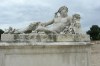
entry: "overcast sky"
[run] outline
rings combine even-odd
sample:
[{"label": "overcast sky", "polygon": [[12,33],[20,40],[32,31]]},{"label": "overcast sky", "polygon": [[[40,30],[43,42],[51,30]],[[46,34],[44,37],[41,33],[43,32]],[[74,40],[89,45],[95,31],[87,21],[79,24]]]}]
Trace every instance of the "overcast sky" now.
[{"label": "overcast sky", "polygon": [[81,21],[82,29],[85,31],[89,30],[89,27],[93,25],[99,25],[100,27],[100,0],[0,0],[0,29],[4,29],[9,27],[10,26],[14,27],[15,28],[21,28],[26,26],[32,22],[37,21],[46,22],[52,19],[53,19],[54,15],[54,14],[59,8],[60,7],[65,5],[66,6],[69,8],[69,13],[67,14],[71,15],[75,13],[79,13],[81,16]]}]

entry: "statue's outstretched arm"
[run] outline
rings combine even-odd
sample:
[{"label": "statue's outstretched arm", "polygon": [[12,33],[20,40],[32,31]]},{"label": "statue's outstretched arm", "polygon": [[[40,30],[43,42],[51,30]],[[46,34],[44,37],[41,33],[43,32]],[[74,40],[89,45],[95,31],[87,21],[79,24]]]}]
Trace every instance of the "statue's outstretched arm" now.
[{"label": "statue's outstretched arm", "polygon": [[54,23],[54,19],[50,21],[43,24],[46,26],[50,25]]}]

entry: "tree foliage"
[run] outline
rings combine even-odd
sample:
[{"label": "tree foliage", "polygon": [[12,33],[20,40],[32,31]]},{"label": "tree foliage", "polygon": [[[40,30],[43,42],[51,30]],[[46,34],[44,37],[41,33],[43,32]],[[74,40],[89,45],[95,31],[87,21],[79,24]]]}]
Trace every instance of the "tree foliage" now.
[{"label": "tree foliage", "polygon": [[87,35],[88,33],[90,35],[90,39],[93,40],[100,40],[100,27],[97,25],[91,25],[93,26],[89,28],[91,29],[87,31]]},{"label": "tree foliage", "polygon": [[3,34],[4,32],[1,28],[0,30],[0,34]]},{"label": "tree foliage", "polygon": [[5,33],[4,32],[1,28],[0,31],[0,41],[1,39],[1,34]]}]

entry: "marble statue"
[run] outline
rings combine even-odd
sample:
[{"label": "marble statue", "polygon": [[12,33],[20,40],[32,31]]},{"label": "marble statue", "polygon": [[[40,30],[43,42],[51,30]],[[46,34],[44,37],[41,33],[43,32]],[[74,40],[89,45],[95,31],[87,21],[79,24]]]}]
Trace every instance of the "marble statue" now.
[{"label": "marble statue", "polygon": [[[30,24],[26,29],[22,31],[17,31],[19,30],[14,31],[15,35],[17,32],[17,34],[26,33],[32,33],[32,31],[39,32],[45,32],[47,34],[54,33],[55,34],[59,34],[64,33],[65,34],[70,33],[75,34],[75,31],[77,30],[74,30],[78,28],[78,26],[77,27],[78,23],[76,25],[77,20],[79,19],[77,19],[78,15],[79,14],[75,15],[77,14],[73,15],[73,17],[68,16],[68,8],[65,6],[61,6],[63,7],[60,7],[58,11],[55,13],[55,15],[54,19],[51,20],[51,21],[43,23],[39,22],[35,22]],[[54,25],[52,26],[53,28],[52,29],[48,28],[49,25]],[[76,23],[74,24],[77,28],[74,28],[75,27],[71,25],[74,23]],[[9,32],[10,31],[6,32],[9,33]]]},{"label": "marble statue", "polygon": [[[52,29],[46,28],[43,30],[45,31],[52,32],[60,34],[65,28],[66,26],[70,26],[71,20],[72,22],[71,17],[69,17],[67,13],[68,13],[68,8],[65,6],[63,6],[59,8],[59,9],[55,14],[55,15],[54,19],[48,22],[44,23],[45,27],[47,26],[52,24],[53,26],[53,28]],[[36,30],[41,30],[41,28],[37,28]],[[59,15],[58,16],[58,14],[59,14]]]},{"label": "marble statue", "polygon": [[[32,23],[27,27],[23,30],[22,31],[17,29],[13,29],[12,27],[9,27],[8,31],[5,32],[5,34],[14,34],[13,38],[14,37],[17,38],[15,39],[20,41],[21,40],[27,41],[28,40],[32,40],[32,41],[37,39],[37,41],[48,41],[50,39],[51,42],[52,40],[55,41],[90,41],[89,36],[85,34],[80,33],[82,32],[81,29],[80,20],[81,18],[79,14],[75,14],[71,16],[68,15],[68,8],[65,6],[63,6],[59,8],[57,12],[55,12],[55,15],[53,19],[47,22],[34,22]],[[49,26],[52,25],[52,29],[51,27],[47,27]]]},{"label": "marble statue", "polygon": [[[37,22],[33,24],[28,25],[30,26],[23,32],[26,32],[30,30],[39,32],[43,31],[44,32],[48,34],[49,33],[59,34],[64,30],[66,26],[70,26],[71,25],[71,21],[72,21],[71,17],[69,17],[67,13],[68,13],[68,8],[65,6],[60,7],[59,9],[55,14],[55,15],[54,19],[48,22],[42,23],[38,22],[37,24]],[[46,26],[50,26],[48,25],[53,25],[53,27],[54,28],[50,29]],[[59,15],[58,16],[58,14],[59,14]],[[32,26],[31,27],[31,25],[32,25]],[[35,28],[34,29],[34,27],[35,27]],[[31,28],[32,29],[30,29],[30,28]]]}]

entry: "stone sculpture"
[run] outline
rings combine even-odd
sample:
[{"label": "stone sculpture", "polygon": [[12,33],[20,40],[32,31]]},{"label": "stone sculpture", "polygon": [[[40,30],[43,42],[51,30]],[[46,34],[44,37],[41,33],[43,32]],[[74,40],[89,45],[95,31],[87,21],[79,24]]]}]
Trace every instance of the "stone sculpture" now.
[{"label": "stone sculpture", "polygon": [[[26,29],[22,31],[19,31],[15,30],[17,31],[12,31],[12,32],[16,34],[17,33],[32,33],[32,31],[41,32],[42,31],[46,33],[56,33],[54,34],[58,33],[56,34],[64,33],[65,34],[70,33],[75,34],[76,31],[77,33],[76,29],[80,28],[80,22],[78,24],[78,19],[80,21],[80,15],[78,14],[73,15],[72,17],[68,16],[67,12],[68,14],[68,8],[65,6],[63,6],[59,8],[59,9],[55,14],[55,15],[54,19],[48,22],[43,23],[39,22],[35,22],[30,24]],[[53,24],[53,28],[51,29],[50,29],[46,26]],[[6,32],[7,33],[11,32],[11,30],[10,28],[10,31]]]},{"label": "stone sculpture", "polygon": [[[39,38],[42,42],[42,40],[44,41],[48,41],[50,39],[51,42],[52,40],[55,41],[89,41],[89,36],[85,34],[82,34],[81,31],[80,18],[81,18],[79,14],[75,14],[71,16],[68,15],[68,8],[66,6],[62,6],[62,8],[61,6],[55,14],[54,19],[52,19],[52,20],[48,22],[43,22],[45,23],[41,22],[34,22],[30,24],[27,28],[22,31],[16,29],[12,29],[10,26],[9,30],[4,34],[15,34],[16,36],[16,33],[18,37],[15,38],[17,39],[21,39],[19,40],[23,39],[21,40],[25,39],[26,36],[28,38],[24,41],[28,40],[32,40],[30,39],[36,40],[34,39]],[[53,25],[52,30],[50,27],[48,28],[49,25]],[[45,40],[43,40],[44,38],[42,37],[45,37]],[[48,38],[47,36],[48,34]],[[77,40],[76,38],[77,36]],[[62,38],[64,39],[61,39]]]},{"label": "stone sculpture", "polygon": [[[32,23],[24,30],[20,32],[21,31],[14,32],[17,33],[31,33],[32,31],[41,32],[42,31],[46,33],[58,33],[59,34],[64,30],[66,26],[70,26],[72,20],[71,17],[69,17],[67,13],[68,13],[68,8],[65,6],[63,6],[60,8],[59,9],[55,14],[55,15],[54,19],[48,22],[43,23],[39,22]],[[51,29],[50,30],[47,26],[51,25],[52,24],[53,24],[53,28]],[[59,13],[59,17],[58,15]]]},{"label": "stone sculpture", "polygon": [[[59,9],[55,14],[55,15],[54,19],[48,22],[43,23],[44,26],[39,27],[41,26],[37,27],[36,31],[43,31],[47,33],[53,33],[57,34],[55,33],[59,34],[64,30],[66,26],[70,26],[72,20],[71,17],[69,17],[67,13],[68,13],[68,8],[65,6],[60,7]],[[50,25],[53,24],[53,28],[51,29],[47,28],[48,25]],[[59,17],[58,15],[59,13]]]}]

